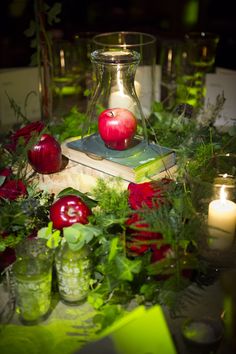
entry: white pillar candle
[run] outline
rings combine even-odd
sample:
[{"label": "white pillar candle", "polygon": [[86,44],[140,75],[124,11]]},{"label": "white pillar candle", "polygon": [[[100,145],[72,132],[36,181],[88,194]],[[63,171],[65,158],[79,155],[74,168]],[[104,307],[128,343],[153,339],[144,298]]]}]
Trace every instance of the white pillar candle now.
[{"label": "white pillar candle", "polygon": [[209,241],[209,247],[212,249],[219,249],[223,250],[228,248],[232,245],[234,238],[235,231],[236,211],[236,204],[230,200],[226,200],[226,195],[224,190],[225,186],[221,187],[220,199],[214,200],[209,204],[208,215],[208,229],[210,238]]},{"label": "white pillar candle", "polygon": [[117,91],[112,93],[111,94],[109,98],[109,107],[107,108],[124,108],[129,110],[134,113],[134,110],[135,104],[133,100],[130,96],[123,93],[124,92]]},{"label": "white pillar candle", "polygon": [[[109,104],[108,102],[109,107],[107,108],[124,108],[129,110],[133,113],[135,114],[136,107],[136,103],[134,99],[132,99],[132,97],[124,93],[123,87],[121,83],[120,85],[120,89],[121,90],[112,92],[109,98]],[[141,89],[141,85],[139,82],[135,81],[135,83],[134,83],[137,96],[139,97],[140,95]]]}]

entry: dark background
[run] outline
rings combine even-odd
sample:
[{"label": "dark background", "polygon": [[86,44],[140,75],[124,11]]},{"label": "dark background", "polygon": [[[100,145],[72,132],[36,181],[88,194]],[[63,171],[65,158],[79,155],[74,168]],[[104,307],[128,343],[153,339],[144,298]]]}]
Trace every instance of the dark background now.
[{"label": "dark background", "polygon": [[[60,23],[50,28],[56,36],[60,36],[70,40],[75,34],[83,32],[96,33],[111,31],[139,31],[154,34],[157,38],[158,45],[166,38],[182,39],[185,32],[194,31],[207,31],[216,33],[220,35],[220,41],[217,52],[216,65],[236,70],[236,17],[234,7],[235,0],[152,0],[102,0],[98,1],[86,0],[61,0],[62,10],[60,16]],[[30,62],[30,57],[33,51],[30,47],[30,39],[25,36],[24,32],[29,26],[30,21],[34,19],[33,0],[12,0],[8,1],[2,0],[0,10],[0,68],[27,66]],[[193,19],[187,20],[185,14],[187,9],[197,5],[199,11],[193,11]],[[45,2],[50,6],[55,2],[49,0]]]}]

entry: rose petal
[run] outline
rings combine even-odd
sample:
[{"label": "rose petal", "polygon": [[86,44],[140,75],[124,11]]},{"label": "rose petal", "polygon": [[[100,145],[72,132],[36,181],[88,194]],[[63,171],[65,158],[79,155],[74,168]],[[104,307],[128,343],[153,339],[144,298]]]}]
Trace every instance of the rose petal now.
[{"label": "rose petal", "polygon": [[6,199],[10,200],[14,200],[21,196],[23,196],[27,194],[27,190],[24,184],[21,180],[7,180],[0,188],[0,197]]}]

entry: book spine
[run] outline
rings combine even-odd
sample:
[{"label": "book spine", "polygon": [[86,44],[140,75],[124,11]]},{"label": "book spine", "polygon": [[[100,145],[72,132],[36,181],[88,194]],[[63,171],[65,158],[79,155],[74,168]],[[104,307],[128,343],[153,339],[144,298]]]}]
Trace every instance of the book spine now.
[{"label": "book spine", "polygon": [[175,153],[171,153],[166,155],[161,158],[156,159],[134,169],[135,179],[136,182],[140,182],[146,178],[156,175],[161,172],[165,170],[167,170],[171,167],[175,165]]}]

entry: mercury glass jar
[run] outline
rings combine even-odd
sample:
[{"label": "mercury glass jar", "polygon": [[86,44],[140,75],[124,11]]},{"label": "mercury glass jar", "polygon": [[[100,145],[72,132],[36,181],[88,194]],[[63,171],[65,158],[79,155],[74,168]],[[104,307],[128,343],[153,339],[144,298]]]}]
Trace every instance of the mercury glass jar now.
[{"label": "mercury glass jar", "polygon": [[61,245],[57,251],[55,256],[55,260],[58,283],[59,293],[61,298],[65,303],[72,304],[77,304],[81,302],[86,299],[89,289],[89,284],[91,273],[91,264],[89,256],[89,247],[84,247],[79,250],[74,250],[70,249],[68,243],[66,242]]},{"label": "mercury glass jar", "polygon": [[[95,133],[95,138],[93,134],[93,139],[99,138],[99,127],[98,125],[99,115],[103,112],[108,109],[112,110],[111,115],[118,117],[114,125],[116,125],[120,123],[118,116],[124,116],[124,110],[130,111],[136,118],[139,129],[139,134],[145,139],[147,139],[145,119],[141,105],[138,96],[140,88],[140,85],[138,81],[134,81],[136,70],[140,60],[140,54],[135,51],[116,49],[110,49],[100,49],[91,53],[91,60],[95,70],[97,82],[93,95],[89,103],[87,113],[88,119],[87,124],[84,128],[84,134],[85,138],[84,143],[89,143],[91,133]],[[131,140],[124,149],[127,149],[134,146],[135,139]],[[118,138],[120,134],[119,130],[115,137]],[[118,114],[116,110],[121,110]],[[103,125],[103,131],[105,128]]]}]

